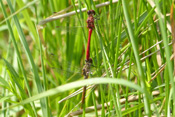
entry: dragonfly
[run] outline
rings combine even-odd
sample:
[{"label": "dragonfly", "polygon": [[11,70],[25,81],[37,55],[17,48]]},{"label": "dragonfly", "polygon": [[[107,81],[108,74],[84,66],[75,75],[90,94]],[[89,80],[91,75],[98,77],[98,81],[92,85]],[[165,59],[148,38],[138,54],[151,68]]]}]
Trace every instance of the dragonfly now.
[{"label": "dragonfly", "polygon": [[[87,25],[88,30],[89,28],[88,41],[87,45],[86,58],[86,64],[84,66],[82,71],[84,76],[84,79],[87,79],[89,75],[90,69],[92,63],[92,59],[90,57],[90,43],[92,31],[95,27],[94,23],[94,19],[95,11],[94,10],[90,10],[86,13],[88,14]],[[83,107],[83,106],[85,102],[86,88],[86,86],[84,86],[82,96],[82,109]]]},{"label": "dragonfly", "polygon": [[[65,71],[66,72],[61,72],[62,68],[55,67],[51,67],[51,72],[52,70],[56,71],[55,70],[61,73],[66,73],[69,78],[68,79],[69,82],[73,77],[69,74],[73,74],[72,75],[75,73],[80,75],[78,76],[84,76],[85,79],[87,79],[89,75],[89,74],[94,73],[96,73],[92,71],[94,70],[90,70],[92,63],[92,59],[90,57],[90,42],[92,31],[95,27],[95,24],[94,23],[96,19],[94,16],[96,14],[94,10],[90,10],[86,13],[88,13],[88,18],[86,22],[87,24],[87,26],[78,26],[78,27],[76,26],[70,27],[56,26],[55,30],[58,31],[60,30],[61,34],[63,34],[63,35],[68,32],[70,32],[70,34],[71,34],[75,33],[71,30],[78,31],[83,28],[87,27],[89,30],[88,29],[89,36],[87,45],[86,56],[86,60],[85,64],[83,68],[79,68],[81,69],[75,71],[75,69],[74,67],[74,71],[72,71],[71,70],[68,64],[68,67],[67,66],[66,70],[70,70],[71,71],[72,73]],[[85,100],[86,86],[83,88],[82,101],[82,106]],[[104,26],[106,26],[106,27],[111,24],[109,23],[107,23],[105,24],[100,25],[98,26],[103,26],[103,29],[105,29]],[[102,17],[99,19],[103,19],[103,15],[99,15]],[[71,21],[75,21],[76,23],[76,21],[71,18]],[[112,20],[115,22],[110,22],[112,23],[116,22],[114,21],[117,19]],[[101,22],[104,23],[104,22],[105,21]],[[65,20],[64,18],[63,20]],[[57,34],[56,32],[55,34]]]}]

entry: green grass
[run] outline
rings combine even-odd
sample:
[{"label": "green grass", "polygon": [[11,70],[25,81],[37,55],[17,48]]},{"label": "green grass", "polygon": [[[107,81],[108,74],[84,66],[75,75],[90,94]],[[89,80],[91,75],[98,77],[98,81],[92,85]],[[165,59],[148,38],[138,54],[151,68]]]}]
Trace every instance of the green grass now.
[{"label": "green grass", "polygon": [[[173,61],[170,59],[173,53],[172,44],[168,45],[172,40],[172,34],[169,28],[171,24],[169,15],[171,6],[173,0],[162,0],[153,2],[144,0],[120,0],[115,3],[111,3],[106,6],[96,8],[95,5],[107,2],[103,0],[95,1],[78,0],[75,4],[74,0],[64,2],[60,0],[42,1],[37,0],[33,1],[26,0],[25,2],[21,0],[15,1],[7,0],[7,2],[0,1],[1,6],[0,23],[0,46],[1,50],[0,69],[1,73],[0,80],[1,97],[0,101],[1,105],[1,116],[56,116],[74,115],[89,116],[145,116],[158,116],[162,115],[167,116],[175,116],[175,109],[174,105],[175,101],[175,90],[173,70]],[[74,13],[74,15],[48,22],[42,26],[37,24],[57,12],[64,10],[60,15],[64,15],[69,12],[77,10],[82,8],[92,9],[96,11],[95,29],[92,34],[90,53],[93,63],[89,79],[84,80],[81,71],[85,63],[86,49],[88,33],[86,26],[87,13],[82,11]],[[78,89],[86,85],[95,85],[87,91],[84,109],[81,110],[81,90]],[[163,64],[166,67],[162,68]]]}]

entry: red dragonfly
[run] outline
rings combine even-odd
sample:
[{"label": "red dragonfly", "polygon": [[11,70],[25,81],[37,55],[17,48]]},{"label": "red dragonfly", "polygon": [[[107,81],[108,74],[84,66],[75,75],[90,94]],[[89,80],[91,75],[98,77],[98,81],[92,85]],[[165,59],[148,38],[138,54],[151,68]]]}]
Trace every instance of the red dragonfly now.
[{"label": "red dragonfly", "polygon": [[[94,10],[90,10],[86,13],[88,14],[88,18],[86,22],[87,23],[87,27],[89,30],[88,40],[86,54],[86,61],[85,59],[86,62],[82,70],[82,75],[84,75],[84,79],[87,79],[89,75],[90,71],[90,68],[92,64],[92,59],[90,57],[90,44],[91,36],[92,32],[95,27],[94,23],[95,17],[94,19],[95,11]],[[85,100],[86,86],[83,88],[82,101],[82,105],[83,105]]]},{"label": "red dragonfly", "polygon": [[[90,10],[87,12],[88,16],[87,23],[87,27],[89,30],[88,41],[87,45],[86,58],[86,64],[84,66],[82,72],[83,70],[84,79],[87,79],[89,75],[90,69],[90,67],[92,63],[92,59],[90,57],[90,43],[92,31],[95,27],[94,24],[94,19],[95,11],[94,10]],[[82,108],[83,106],[85,101],[86,87],[87,86],[84,86],[82,96]]]},{"label": "red dragonfly", "polygon": [[[86,13],[88,14],[88,18],[86,22],[87,22],[87,27],[89,30],[88,40],[86,54],[86,60],[85,67],[84,65],[82,72],[84,73],[80,73],[78,69],[78,73],[83,74],[85,79],[87,79],[89,75],[90,71],[90,67],[92,63],[92,59],[90,59],[90,44],[91,36],[92,32],[95,27],[94,24],[94,19],[95,21],[94,15],[96,14],[94,10],[90,10]],[[86,86],[83,88],[82,101],[82,106],[85,100]],[[56,67],[54,67],[57,69],[60,69]],[[61,29],[62,31],[62,26]],[[72,34],[72,31],[71,32]]]}]

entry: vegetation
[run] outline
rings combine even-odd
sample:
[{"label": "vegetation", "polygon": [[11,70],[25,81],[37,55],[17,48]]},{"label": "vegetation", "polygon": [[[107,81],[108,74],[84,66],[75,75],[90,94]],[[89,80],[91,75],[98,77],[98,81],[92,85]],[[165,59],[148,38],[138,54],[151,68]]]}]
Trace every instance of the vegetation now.
[{"label": "vegetation", "polygon": [[[0,68],[1,74],[0,78],[1,104],[1,116],[42,116],[46,117],[55,116],[72,116],[76,115],[87,116],[158,116],[162,115],[167,116],[175,116],[175,90],[173,69],[175,72],[173,54],[175,47],[172,40],[175,39],[175,0],[114,0],[109,2],[104,0],[93,1],[93,0],[64,1],[60,0],[41,1],[37,0],[15,0],[0,0],[1,7],[0,22],[0,45],[1,51]],[[88,34],[88,30],[86,26],[86,20],[88,16],[86,12],[91,9],[95,10],[96,13],[95,28],[92,33],[90,52],[93,63],[89,79],[84,80],[81,71],[85,63],[86,49]],[[81,110],[81,101],[82,87],[88,85],[86,94],[85,105]],[[71,11],[78,11],[73,14],[70,14]],[[106,6],[101,4],[106,2]]]}]

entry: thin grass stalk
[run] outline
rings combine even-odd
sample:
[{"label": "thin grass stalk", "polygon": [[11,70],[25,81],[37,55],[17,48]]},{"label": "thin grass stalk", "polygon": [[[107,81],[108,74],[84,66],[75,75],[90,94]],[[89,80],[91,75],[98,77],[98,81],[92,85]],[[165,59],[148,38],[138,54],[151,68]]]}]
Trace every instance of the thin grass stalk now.
[{"label": "thin grass stalk", "polygon": [[62,108],[61,112],[56,115],[60,114],[59,115],[60,117],[65,115],[66,114],[64,110],[66,109],[68,104],[69,104],[68,101],[66,101],[64,106]]},{"label": "thin grass stalk", "polygon": [[95,113],[96,117],[98,117],[98,113],[96,101],[95,96],[95,94],[93,90],[92,93],[93,102],[95,109]]},{"label": "thin grass stalk", "polygon": [[164,106],[165,110],[165,114],[168,115],[169,110],[168,109],[170,105],[169,104],[169,100],[168,100],[170,97],[170,83],[168,70],[168,66],[166,64],[164,72],[165,84],[165,99],[166,97],[165,104],[165,108]]},{"label": "thin grass stalk", "polygon": [[[114,63],[114,67],[115,73],[117,72],[118,58],[119,54],[119,48],[121,37],[121,32],[122,20],[120,16],[119,24],[118,35],[116,48],[115,59]],[[114,77],[116,77],[116,73],[115,75],[114,73]]]},{"label": "thin grass stalk", "polygon": [[[45,58],[43,56],[42,49],[42,45],[38,32],[37,32],[39,43],[39,48],[40,46],[39,50],[40,48],[40,54],[41,64],[42,70],[43,82],[43,86],[45,91],[46,91],[48,87],[48,82],[47,84],[48,81],[46,77],[45,66],[43,58]],[[46,107],[47,113],[51,113],[49,107],[48,102],[48,98],[46,98]],[[36,30],[37,30],[37,29],[36,28]]]},{"label": "thin grass stalk", "polygon": [[[151,69],[152,71],[151,66],[151,61],[150,63],[149,59],[148,57],[145,61],[146,71],[147,80],[146,78],[147,81],[146,82],[151,80]],[[149,41],[150,43],[149,39],[150,40],[148,36],[146,36],[143,41],[143,42],[145,45],[144,44],[145,48],[144,50],[148,48],[149,48]],[[148,56],[146,55],[150,55],[149,54],[148,50],[145,55]],[[150,87],[150,84],[147,83],[148,86]],[[150,90],[150,88],[148,89]]]},{"label": "thin grass stalk", "polygon": [[[114,77],[121,78],[119,77],[118,76],[118,74],[116,77],[116,71],[119,75],[121,72],[122,71],[117,71],[117,69],[116,68],[118,63],[119,49],[121,37],[121,32],[122,20],[120,16],[119,21],[119,25],[118,34],[117,32],[118,36],[116,48],[115,58],[114,63],[114,71],[115,69]],[[115,85],[115,86],[117,93],[117,100],[118,108],[121,109],[120,107],[121,107],[119,100],[120,98],[119,90],[119,86],[117,85]],[[121,116],[121,112],[119,110],[118,115]]]},{"label": "thin grass stalk", "polygon": [[173,95],[173,88],[171,88],[169,93],[169,97],[168,100],[167,98],[168,102],[167,106],[168,104],[167,109],[167,113],[166,113],[168,117],[171,117],[172,115],[172,113],[174,113],[173,111],[171,114],[170,110],[171,111],[172,104],[171,106],[172,103],[171,102],[172,99],[171,98]]},{"label": "thin grass stalk", "polygon": [[134,27],[135,31],[136,31],[138,25],[137,12],[137,5],[136,0],[132,0],[133,2],[133,6],[134,10],[133,13],[134,17],[133,15],[134,19],[134,25],[135,29]]},{"label": "thin grass stalk", "polygon": [[114,7],[112,3],[112,0],[110,0],[109,10],[110,14],[109,19],[111,23],[110,24],[110,36],[111,42],[109,54],[110,56],[110,62],[114,63],[113,62],[115,61],[115,57],[114,48],[115,48],[114,41],[114,22],[111,20],[113,20],[114,14],[113,7]]},{"label": "thin grass stalk", "polygon": [[104,96],[103,85],[100,85],[100,95],[102,107],[101,111],[101,115],[104,116],[105,114],[105,109],[104,102],[105,104],[104,100]]},{"label": "thin grass stalk", "polygon": [[[35,29],[35,27],[29,15],[29,11],[28,13],[26,9],[22,11],[23,16],[26,23],[28,27],[30,32],[31,32],[34,37],[34,39],[38,46],[39,44],[37,38],[37,33]],[[24,5],[23,1],[22,0],[18,0],[16,1],[20,8],[21,6],[21,9]]]},{"label": "thin grass stalk", "polygon": [[[133,50],[131,50],[130,57],[129,69],[127,79],[128,81],[132,80],[130,79],[131,71],[131,66],[133,55]],[[129,91],[129,87],[126,87],[126,95],[125,99],[126,97],[125,107],[126,111],[129,107],[129,106],[128,103],[129,105],[128,99],[129,93],[128,95]],[[132,115],[130,114],[129,114],[130,116]]]}]

